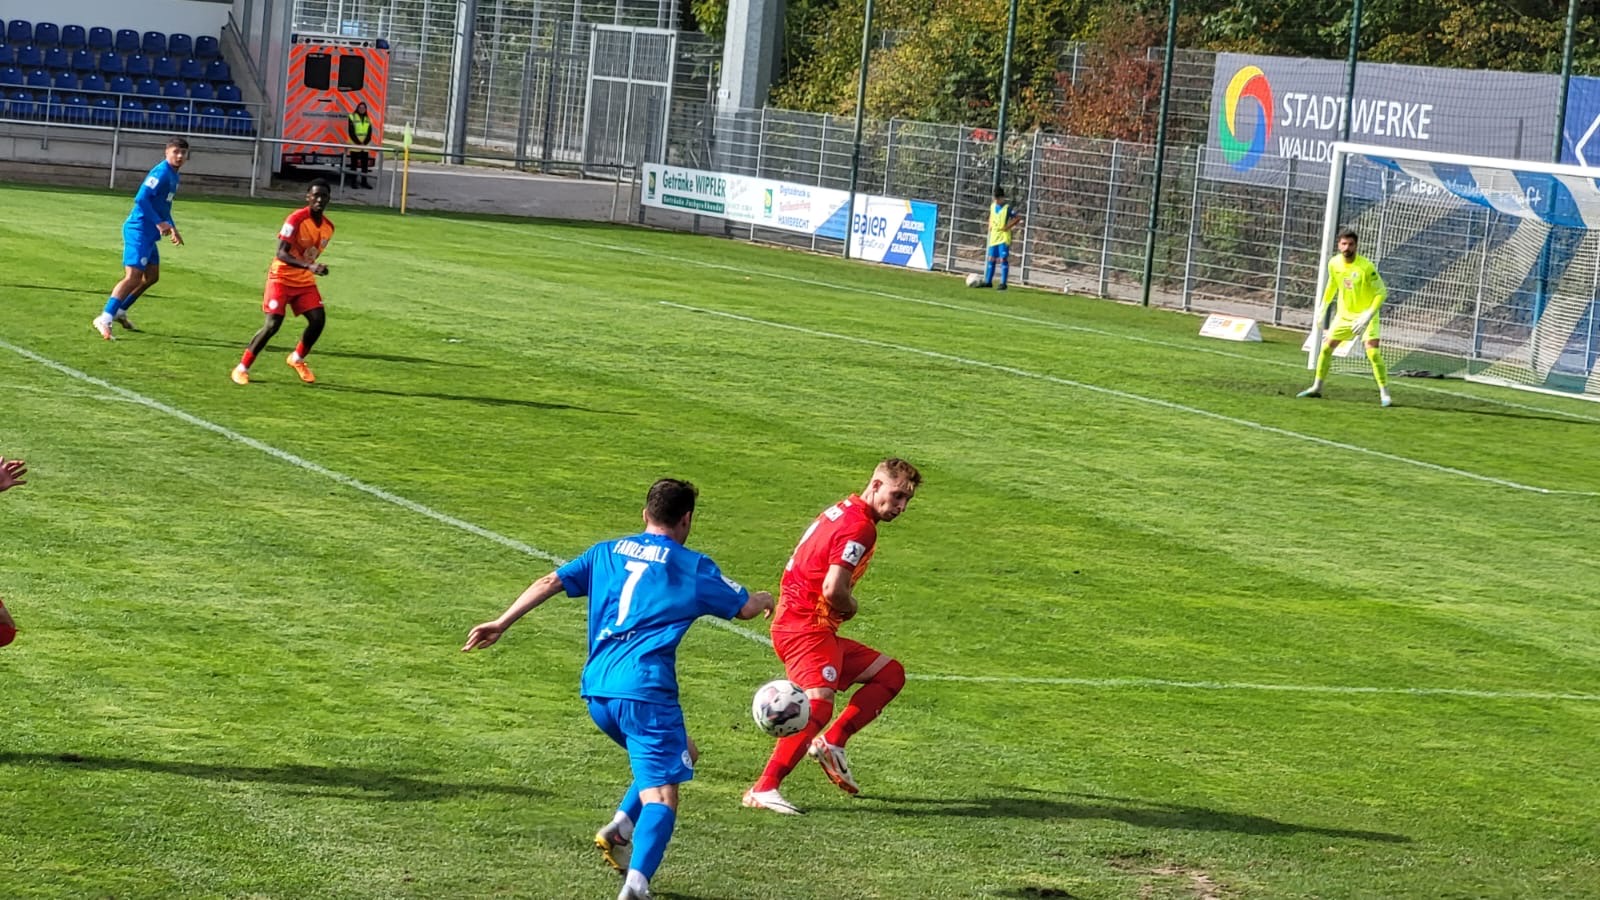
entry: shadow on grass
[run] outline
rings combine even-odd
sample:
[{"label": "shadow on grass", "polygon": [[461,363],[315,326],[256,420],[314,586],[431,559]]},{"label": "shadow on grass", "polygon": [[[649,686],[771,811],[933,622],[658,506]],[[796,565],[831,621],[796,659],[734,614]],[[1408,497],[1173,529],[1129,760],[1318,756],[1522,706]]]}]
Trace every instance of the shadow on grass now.
[{"label": "shadow on grass", "polygon": [[569,410],[603,415],[634,416],[638,413],[602,410],[568,404],[509,398],[449,394],[420,391],[404,391],[331,383],[318,381],[314,389],[321,390],[406,398],[416,398],[468,402],[491,406],[499,406],[554,410]]},{"label": "shadow on grass", "polygon": [[[314,357],[357,359],[408,364],[431,365],[462,368],[487,368],[482,364],[439,360],[430,358],[390,354],[339,350],[315,349]],[[164,339],[172,343],[194,346],[224,348],[238,353],[242,350],[260,325],[259,321],[253,321],[251,328],[235,341],[228,341],[177,334],[164,334],[158,331],[144,330],[148,335]],[[277,340],[286,347],[292,349],[293,342],[284,340],[291,335],[280,332]],[[270,346],[263,358],[271,353]],[[290,329],[286,324],[285,331]]]},{"label": "shadow on grass", "polygon": [[49,285],[18,283],[0,283],[0,289],[11,289],[25,291],[35,291],[87,295],[103,299],[109,295],[109,287],[104,289],[92,289],[65,287],[58,285]]},{"label": "shadow on grass", "polygon": [[137,771],[222,782],[254,782],[305,788],[301,793],[343,799],[412,802],[446,799],[473,794],[499,794],[524,797],[548,797],[547,791],[519,785],[441,782],[374,769],[291,764],[271,766],[238,766],[62,753],[58,754],[0,752],[0,765],[54,765],[80,770],[109,771]]},{"label": "shadow on grass", "polygon": [[1302,825],[1244,813],[1226,812],[1209,808],[1089,794],[1066,794],[1057,796],[1023,789],[1027,796],[1006,796],[954,799],[899,797],[862,797],[883,804],[883,812],[896,815],[1039,819],[1098,819],[1120,822],[1138,827],[1196,831],[1218,831],[1258,835],[1312,834],[1325,837],[1388,843],[1411,843],[1410,837],[1384,832]]}]

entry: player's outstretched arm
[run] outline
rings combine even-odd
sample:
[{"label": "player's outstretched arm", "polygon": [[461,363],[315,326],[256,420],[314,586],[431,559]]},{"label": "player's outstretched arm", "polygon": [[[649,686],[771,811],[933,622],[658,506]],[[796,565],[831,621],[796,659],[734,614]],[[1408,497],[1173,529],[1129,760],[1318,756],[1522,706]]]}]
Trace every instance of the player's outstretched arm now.
[{"label": "player's outstretched arm", "polygon": [[26,485],[24,478],[27,472],[25,460],[15,459],[7,460],[0,456],[0,493],[14,486]]},{"label": "player's outstretched arm", "polygon": [[755,618],[759,615],[770,619],[773,613],[775,602],[771,594],[765,591],[757,591],[751,593],[747,601],[735,617],[740,620],[747,620]]},{"label": "player's outstretched arm", "polygon": [[555,595],[563,592],[564,588],[558,573],[552,572],[531,584],[496,620],[480,624],[471,629],[466,643],[461,650],[465,652],[493,645],[514,622],[527,613]]}]

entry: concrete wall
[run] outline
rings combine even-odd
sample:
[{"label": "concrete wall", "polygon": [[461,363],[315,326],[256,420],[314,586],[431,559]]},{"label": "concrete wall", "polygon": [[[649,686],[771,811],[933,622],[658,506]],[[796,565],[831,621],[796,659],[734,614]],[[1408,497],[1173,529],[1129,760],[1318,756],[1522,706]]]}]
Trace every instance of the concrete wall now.
[{"label": "concrete wall", "polygon": [[84,27],[131,28],[142,32],[147,30],[217,36],[226,22],[230,8],[227,3],[207,0],[48,0],[0,0],[0,20],[22,19],[30,22],[47,21],[59,25],[76,24]]}]

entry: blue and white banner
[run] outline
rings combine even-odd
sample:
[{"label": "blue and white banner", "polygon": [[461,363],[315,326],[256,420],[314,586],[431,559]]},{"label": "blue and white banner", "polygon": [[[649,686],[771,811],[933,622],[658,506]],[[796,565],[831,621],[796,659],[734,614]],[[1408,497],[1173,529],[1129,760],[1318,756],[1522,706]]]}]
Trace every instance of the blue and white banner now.
[{"label": "blue and white banner", "polygon": [[938,205],[927,202],[857,194],[852,216],[846,213],[851,199],[846,191],[752,177],[646,163],[641,201],[645,206],[711,215],[742,223],[843,240],[849,230],[851,257],[924,270],[932,269]]},{"label": "blue and white banner", "polygon": [[1364,153],[1365,158],[1376,164],[1451,194],[1465,201],[1515,217],[1537,219],[1552,225],[1580,228],[1600,228],[1600,179],[1574,171],[1552,172],[1518,170],[1495,166],[1409,159]]}]

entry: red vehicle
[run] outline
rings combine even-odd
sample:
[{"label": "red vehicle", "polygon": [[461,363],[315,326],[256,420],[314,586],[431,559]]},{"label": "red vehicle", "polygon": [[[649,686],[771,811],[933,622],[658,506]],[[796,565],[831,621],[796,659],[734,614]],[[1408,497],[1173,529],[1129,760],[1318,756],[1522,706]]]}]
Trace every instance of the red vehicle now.
[{"label": "red vehicle", "polygon": [[359,103],[365,103],[372,126],[372,145],[381,145],[385,110],[389,51],[385,40],[295,33],[291,37],[283,101],[282,139],[282,162],[290,164],[339,164],[346,153],[336,148],[293,143],[297,141],[340,144],[350,143],[347,127],[348,117]]}]

